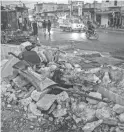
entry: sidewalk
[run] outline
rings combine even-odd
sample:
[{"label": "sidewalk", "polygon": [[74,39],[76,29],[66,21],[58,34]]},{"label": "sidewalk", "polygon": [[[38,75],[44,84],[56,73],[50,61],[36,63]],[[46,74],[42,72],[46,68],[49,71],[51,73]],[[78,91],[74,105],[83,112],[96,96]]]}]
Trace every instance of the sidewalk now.
[{"label": "sidewalk", "polygon": [[114,32],[120,33],[124,33],[124,28],[122,29],[110,28],[99,28],[96,30],[101,31]]}]

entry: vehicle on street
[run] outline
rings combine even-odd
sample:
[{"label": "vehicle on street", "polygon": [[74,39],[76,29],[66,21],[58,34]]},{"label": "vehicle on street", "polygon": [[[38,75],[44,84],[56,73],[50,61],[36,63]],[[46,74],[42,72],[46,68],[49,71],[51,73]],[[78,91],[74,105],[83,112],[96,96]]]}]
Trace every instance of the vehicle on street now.
[{"label": "vehicle on street", "polygon": [[74,19],[60,19],[59,21],[59,25],[60,29],[62,29],[64,31],[71,31],[69,32],[78,31],[79,32],[84,31],[85,25],[82,23],[84,22],[82,22],[78,19],[76,18],[72,18]]},{"label": "vehicle on street", "polygon": [[86,35],[87,39],[89,39],[93,38],[97,40],[98,40],[99,36],[97,32],[94,30],[94,32],[90,31],[89,30],[85,28]]}]

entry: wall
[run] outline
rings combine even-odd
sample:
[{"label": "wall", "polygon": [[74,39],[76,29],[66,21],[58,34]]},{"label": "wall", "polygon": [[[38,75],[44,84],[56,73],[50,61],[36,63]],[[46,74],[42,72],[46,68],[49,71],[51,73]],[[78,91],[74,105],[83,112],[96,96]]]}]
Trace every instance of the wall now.
[{"label": "wall", "polygon": [[108,14],[102,14],[101,17],[101,25],[104,25],[105,27],[105,24],[107,28],[108,26]]},{"label": "wall", "polygon": [[[105,7],[111,7],[116,6],[114,4],[114,0],[109,0],[109,2],[105,2],[107,1],[105,0],[102,1],[102,5],[103,9]],[[117,6],[124,6],[124,1],[122,0],[117,0]]]}]

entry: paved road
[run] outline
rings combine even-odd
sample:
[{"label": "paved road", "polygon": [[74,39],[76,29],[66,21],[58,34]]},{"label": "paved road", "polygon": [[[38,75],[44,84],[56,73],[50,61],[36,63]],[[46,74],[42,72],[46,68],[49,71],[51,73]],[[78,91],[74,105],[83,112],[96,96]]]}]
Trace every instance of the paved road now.
[{"label": "paved road", "polygon": [[92,50],[106,52],[111,52],[116,50],[120,50],[124,49],[124,33],[111,33],[103,31],[98,31],[99,37],[99,39],[97,40],[88,40],[85,35],[85,33],[72,32],[64,32],[58,29],[52,29],[50,38],[49,35],[44,36],[41,29],[39,31],[39,35],[40,41],[47,45],[61,45],[68,44],[74,42],[76,45],[76,47],[81,49],[88,50]]}]

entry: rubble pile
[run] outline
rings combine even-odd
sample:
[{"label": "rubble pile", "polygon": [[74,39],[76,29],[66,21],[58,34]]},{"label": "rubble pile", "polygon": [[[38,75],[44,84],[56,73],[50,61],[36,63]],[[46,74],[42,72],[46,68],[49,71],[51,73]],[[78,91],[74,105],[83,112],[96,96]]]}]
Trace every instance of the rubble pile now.
[{"label": "rubble pile", "polygon": [[5,43],[10,44],[18,44],[18,45],[29,40],[30,39],[29,34],[29,33],[25,31],[26,32],[23,32],[18,29],[19,30],[13,31],[8,31],[10,30],[3,32],[5,31],[2,31],[2,35],[1,38],[2,38],[1,43],[3,44],[7,44]]},{"label": "rubble pile", "polygon": [[[1,105],[2,112],[1,119],[2,131],[17,132],[29,132],[27,131],[34,132],[87,132],[124,132],[124,79],[124,73],[123,69],[117,67],[111,66],[104,66],[99,64],[100,66],[95,68],[91,68],[85,69],[80,64],[81,60],[86,63],[85,57],[81,55],[70,54],[59,49],[42,46],[32,49],[36,51],[40,58],[42,63],[41,67],[38,69],[35,67],[22,68],[14,69],[13,75],[2,78],[1,95],[2,104]],[[107,90],[113,94],[106,95],[101,89]],[[74,59],[70,63],[70,58],[79,58],[74,61]],[[90,64],[88,60],[87,64],[90,68]],[[111,96],[111,98],[108,97]]]}]

